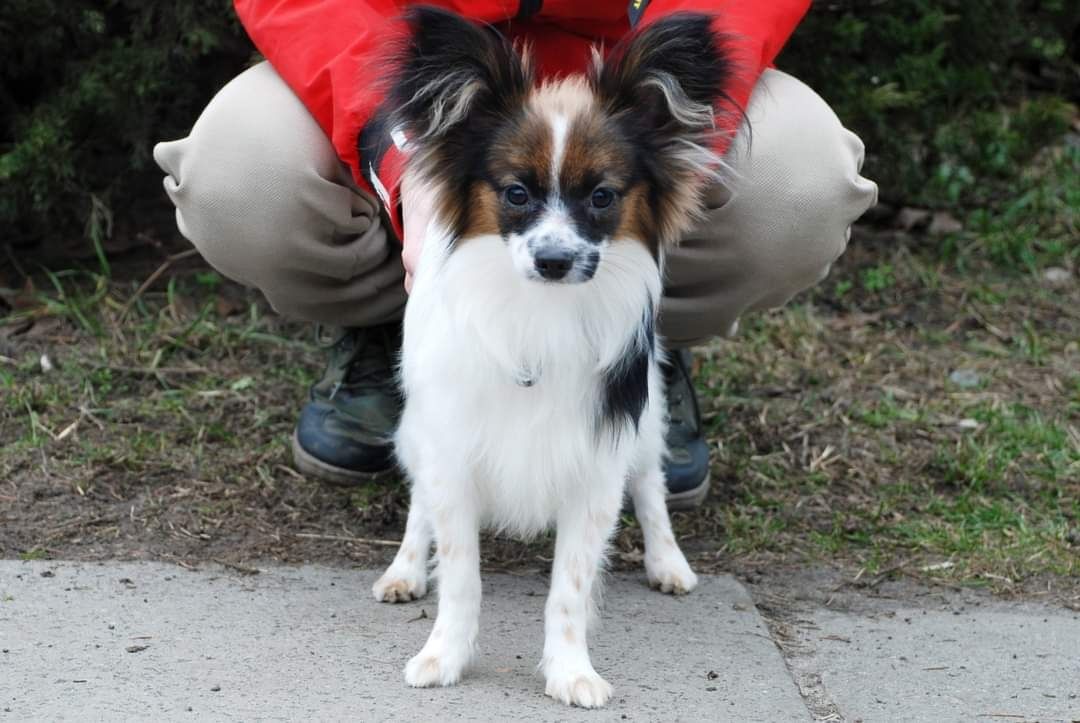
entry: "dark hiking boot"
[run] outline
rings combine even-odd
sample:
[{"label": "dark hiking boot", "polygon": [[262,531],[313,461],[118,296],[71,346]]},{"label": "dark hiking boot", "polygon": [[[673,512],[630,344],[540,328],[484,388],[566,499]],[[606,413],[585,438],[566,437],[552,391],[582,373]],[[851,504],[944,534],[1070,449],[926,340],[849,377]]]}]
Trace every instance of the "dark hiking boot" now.
[{"label": "dark hiking boot", "polygon": [[665,382],[669,420],[666,439],[669,455],[664,468],[667,485],[667,502],[670,510],[695,508],[701,504],[709,490],[709,448],[703,436],[699,407],[690,374],[691,356],[687,349],[670,352],[669,362],[661,366]]},{"label": "dark hiking boot", "polygon": [[374,327],[347,329],[327,344],[330,358],[322,379],[310,388],[309,400],[303,408],[293,438],[292,446],[295,466],[302,473],[337,485],[357,485],[387,476],[394,468],[392,437],[400,415],[402,400],[396,385],[394,370],[401,341],[401,324],[398,322]]}]

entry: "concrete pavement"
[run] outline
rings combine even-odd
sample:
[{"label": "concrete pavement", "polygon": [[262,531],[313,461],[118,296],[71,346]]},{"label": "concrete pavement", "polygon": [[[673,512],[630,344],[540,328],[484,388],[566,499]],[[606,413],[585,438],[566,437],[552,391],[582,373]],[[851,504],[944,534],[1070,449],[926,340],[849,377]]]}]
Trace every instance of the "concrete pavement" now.
[{"label": "concrete pavement", "polygon": [[798,627],[803,653],[789,656],[789,664],[798,679],[804,671],[820,677],[820,684],[847,720],[880,721],[1038,721],[1080,721],[1080,613],[1033,604],[994,602],[973,607],[957,603],[932,609],[888,602],[870,610],[840,612],[818,607]]},{"label": "concrete pavement", "polygon": [[434,599],[397,606],[377,604],[368,593],[376,572],[336,568],[262,566],[260,575],[245,576],[213,564],[195,572],[165,563],[0,562],[0,720],[59,719],[212,719],[645,721],[960,720],[1080,720],[1080,614],[1059,608],[990,603],[964,614],[899,607],[842,613],[819,606],[795,622],[784,658],[746,590],[732,578],[704,576],[700,588],[687,598],[665,597],[645,588],[643,574],[612,576],[606,588],[603,623],[592,644],[594,665],[616,689],[612,702],[602,711],[571,710],[546,698],[536,666],[542,647],[542,614],[546,579],[486,574],[480,660],[458,687],[415,691],[404,684],[400,670],[425,639],[435,612]]},{"label": "concrete pavement", "polygon": [[707,578],[693,595],[675,599],[646,589],[644,575],[612,578],[606,588],[604,620],[592,646],[594,666],[615,688],[614,700],[602,711],[571,710],[547,698],[537,666],[542,649],[542,611],[547,582],[540,578],[486,575],[479,662],[461,684],[453,688],[416,690],[406,687],[400,670],[426,639],[435,611],[433,598],[404,605],[379,604],[369,595],[375,572],[315,567],[264,567],[262,574],[245,577],[216,566],[198,573],[163,564],[87,564],[3,561],[0,566],[0,691],[0,707],[10,719],[241,719],[554,721],[745,720],[769,721],[806,719],[806,709],[747,592],[729,577]]}]

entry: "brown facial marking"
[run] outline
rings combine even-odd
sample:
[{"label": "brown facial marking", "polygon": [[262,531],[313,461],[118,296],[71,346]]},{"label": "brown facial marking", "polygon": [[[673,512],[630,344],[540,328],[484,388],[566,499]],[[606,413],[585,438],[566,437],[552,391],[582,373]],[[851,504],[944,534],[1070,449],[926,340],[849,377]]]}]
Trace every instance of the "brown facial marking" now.
[{"label": "brown facial marking", "polygon": [[414,562],[416,559],[416,554],[414,551],[410,550],[409,552],[408,550],[406,557],[409,562]]},{"label": "brown facial marking", "polygon": [[466,225],[462,235],[463,239],[485,235],[499,234],[499,214],[500,200],[495,190],[488,183],[478,181],[473,184],[469,196]]},{"label": "brown facial marking", "polygon": [[619,226],[615,232],[614,239],[633,239],[645,244],[655,258],[657,254],[658,244],[644,184],[638,184],[625,193],[622,200],[622,213]]},{"label": "brown facial marking", "polygon": [[588,194],[600,183],[621,188],[630,172],[630,150],[618,137],[608,119],[592,111],[576,117],[568,129],[566,143],[560,166],[560,188],[570,192],[576,191]]},{"label": "brown facial marking", "polygon": [[563,635],[566,642],[571,645],[575,644],[576,639],[573,627],[570,624],[566,624],[563,629]]},{"label": "brown facial marking", "polygon": [[521,117],[514,123],[507,127],[493,143],[489,154],[487,170],[493,181],[500,184],[506,184],[518,180],[534,179],[540,183],[547,184],[551,171],[552,139],[550,131],[543,119],[536,114],[525,110]]},{"label": "brown facial marking", "polygon": [[672,179],[672,187],[661,194],[654,212],[656,236],[665,247],[677,243],[681,236],[690,229],[697,218],[701,203],[701,194],[692,175],[688,173]]},{"label": "brown facial marking", "polygon": [[440,210],[444,218],[460,220],[461,241],[478,236],[499,234],[502,227],[500,221],[505,210],[503,195],[505,188],[516,183],[522,183],[533,196],[543,196],[549,184],[552,140],[550,130],[537,114],[523,107],[519,116],[500,129],[487,151],[481,167],[466,196],[464,209],[452,207],[457,202],[453,196],[448,197]]},{"label": "brown facial marking", "polygon": [[645,245],[655,259],[658,255],[658,243],[644,185],[635,180],[636,154],[642,152],[627,140],[612,117],[604,112],[597,103],[575,117],[569,128],[564,152],[560,165],[560,188],[568,201],[588,205],[592,192],[601,186],[615,190],[620,197],[614,210],[615,217],[597,226],[598,229],[610,223],[603,231],[604,235],[613,240],[635,240]]}]

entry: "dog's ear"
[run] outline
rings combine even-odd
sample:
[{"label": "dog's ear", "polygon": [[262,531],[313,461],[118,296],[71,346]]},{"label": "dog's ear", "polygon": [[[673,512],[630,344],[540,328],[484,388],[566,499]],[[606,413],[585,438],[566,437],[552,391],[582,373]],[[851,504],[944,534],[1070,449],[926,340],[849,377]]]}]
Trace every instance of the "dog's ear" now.
[{"label": "dog's ear", "polygon": [[702,195],[708,181],[717,180],[723,163],[714,151],[717,129],[717,110],[726,98],[724,89],[731,77],[731,66],[713,27],[713,17],[704,14],[682,13],[665,17],[638,31],[614,48],[606,61],[596,54],[591,79],[595,90],[605,107],[641,151],[642,168],[651,189],[650,203],[657,242],[663,247],[675,242],[701,212]]},{"label": "dog's ear", "polygon": [[523,99],[531,84],[530,71],[508,40],[490,26],[480,26],[448,11],[423,6],[411,8],[405,15],[409,33],[399,53],[396,77],[388,96],[395,125],[402,126],[411,140],[421,145],[439,140],[479,114],[495,116],[506,113]]},{"label": "dog's ear", "polygon": [[615,47],[607,61],[597,61],[593,76],[597,92],[611,111],[632,115],[642,130],[660,133],[699,136],[712,132],[715,126],[715,104],[722,98],[724,87],[730,76],[730,66],[720,46],[711,16],[693,13],[678,13],[656,21]]}]

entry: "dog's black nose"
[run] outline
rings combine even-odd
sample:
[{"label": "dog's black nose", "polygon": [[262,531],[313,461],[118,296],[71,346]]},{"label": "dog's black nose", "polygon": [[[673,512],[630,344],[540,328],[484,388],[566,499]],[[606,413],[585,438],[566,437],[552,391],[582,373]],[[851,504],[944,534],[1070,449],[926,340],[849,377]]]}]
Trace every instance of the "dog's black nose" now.
[{"label": "dog's black nose", "polygon": [[574,254],[566,249],[556,246],[548,246],[537,250],[534,255],[536,269],[544,279],[557,280],[565,277],[572,267],[574,262]]}]

